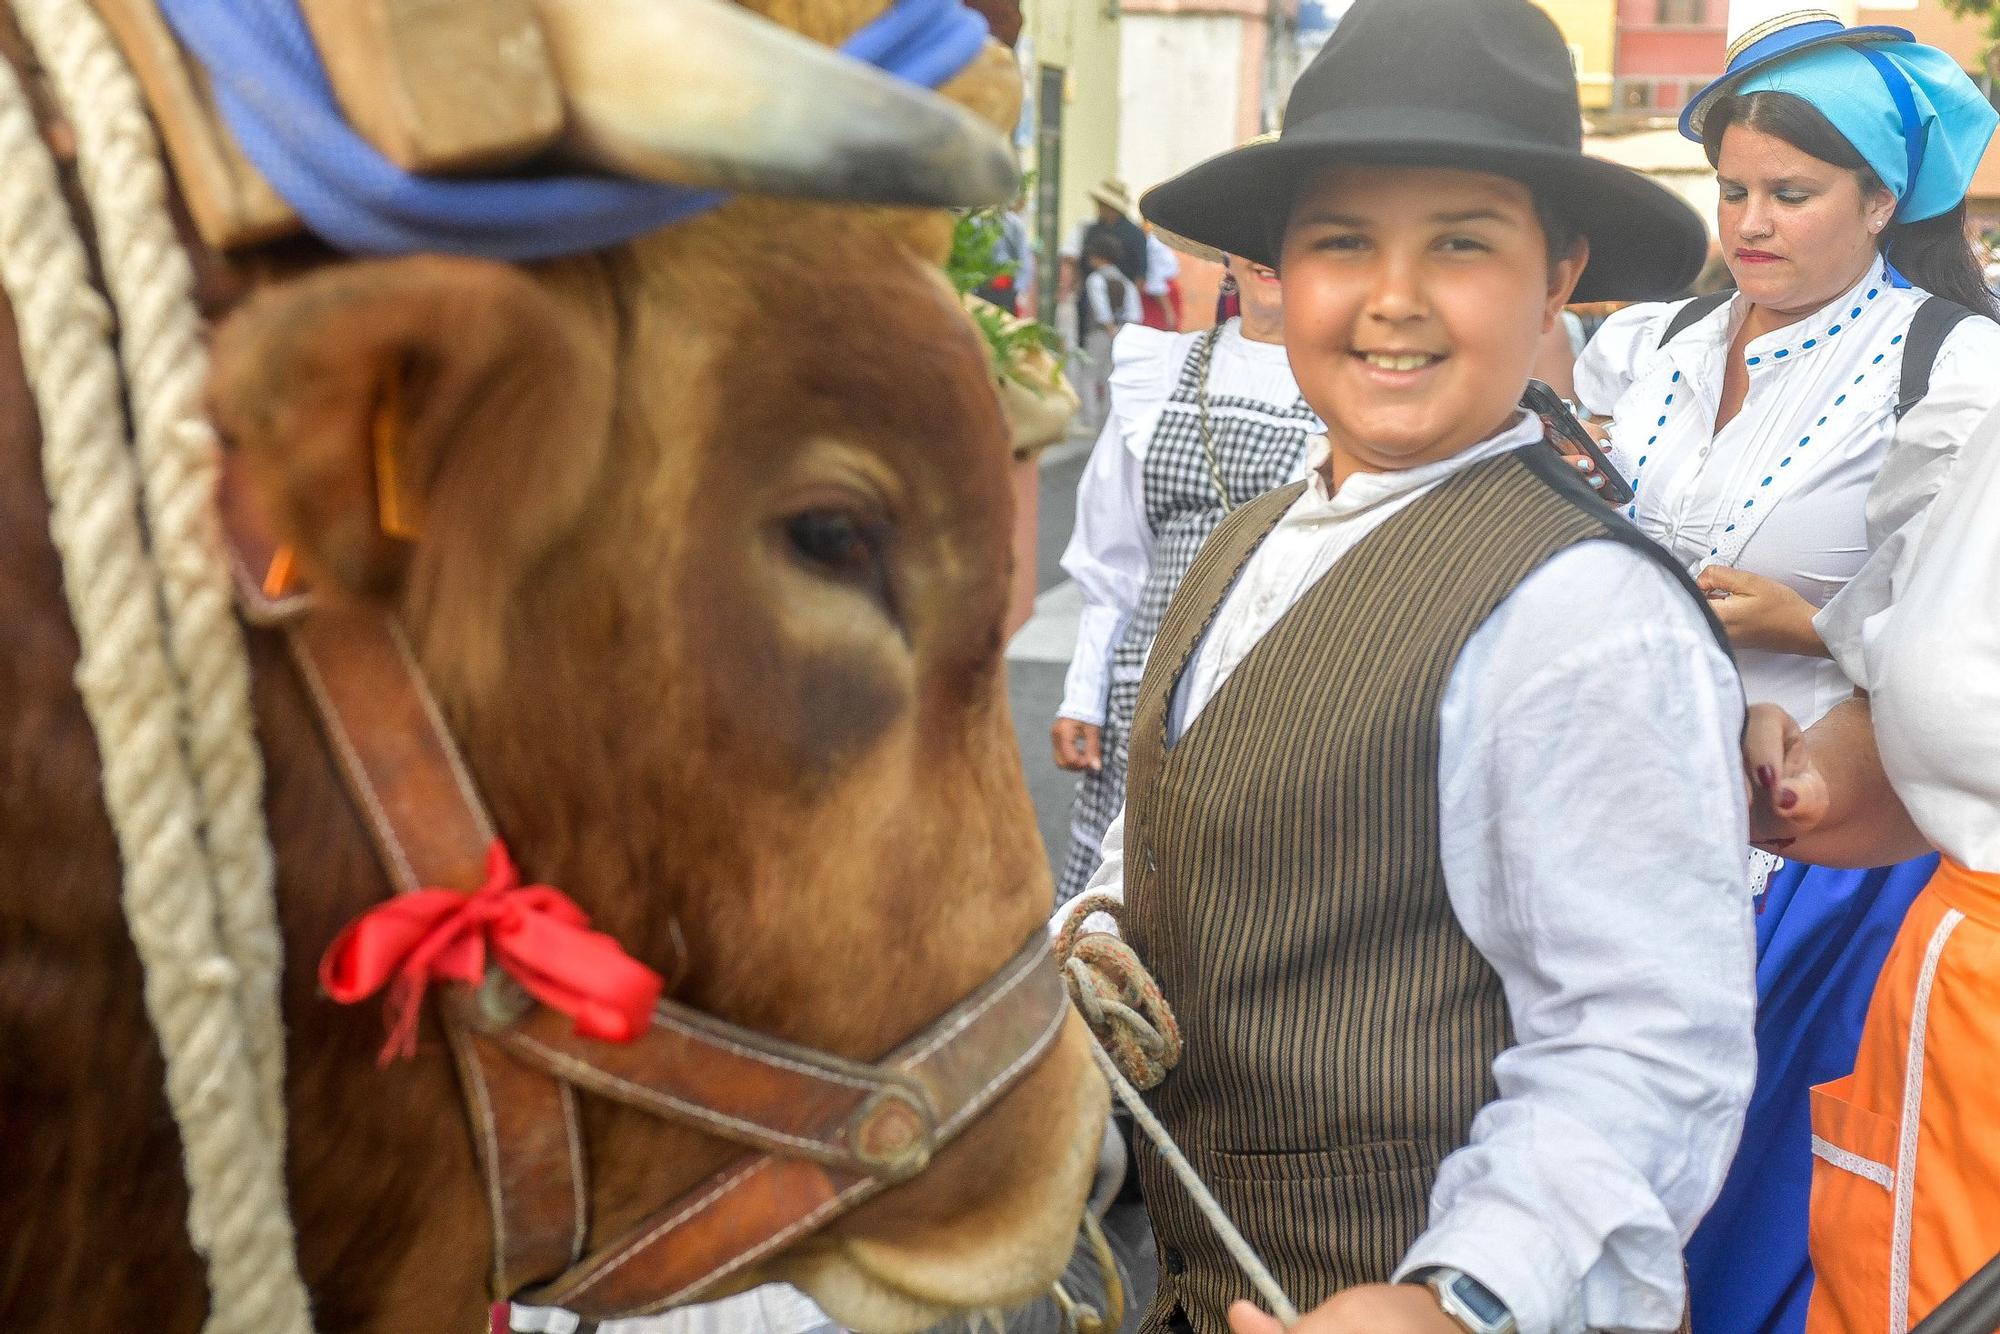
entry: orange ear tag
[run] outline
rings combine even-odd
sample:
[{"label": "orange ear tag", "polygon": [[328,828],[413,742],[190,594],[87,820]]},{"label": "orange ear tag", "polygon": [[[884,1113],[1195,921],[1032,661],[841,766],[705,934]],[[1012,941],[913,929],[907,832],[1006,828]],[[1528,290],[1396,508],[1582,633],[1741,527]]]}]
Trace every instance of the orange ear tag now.
[{"label": "orange ear tag", "polygon": [[396,456],[402,421],[399,378],[391,375],[384,383],[382,395],[369,422],[380,531],[389,537],[405,541],[414,541],[420,536],[424,517],[421,500],[409,495],[402,482]]},{"label": "orange ear tag", "polygon": [[265,597],[273,601],[281,600],[290,584],[294,565],[294,548],[288,544],[277,547],[262,581],[262,592]]}]

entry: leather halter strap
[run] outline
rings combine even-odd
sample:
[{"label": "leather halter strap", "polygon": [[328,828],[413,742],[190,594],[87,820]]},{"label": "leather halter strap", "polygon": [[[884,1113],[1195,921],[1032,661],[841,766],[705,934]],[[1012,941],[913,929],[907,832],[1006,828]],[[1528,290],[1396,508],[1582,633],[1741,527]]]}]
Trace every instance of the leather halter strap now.
[{"label": "leather halter strap", "polygon": [[[1060,1031],[1068,1003],[1044,933],[1039,927],[993,978],[879,1063],[861,1064],[753,1032],[664,999],[648,1032],[627,1045],[576,1037],[565,1017],[539,1006],[497,969],[477,989],[454,985],[443,993],[441,1009],[485,1182],[494,1235],[493,1292],[600,1318],[648,1314],[682,1304],[925,1167],[935,1153],[1039,1061]],[[221,503],[242,613],[251,624],[282,629],[342,774],[398,893],[429,886],[477,888],[494,829],[404,636],[387,614],[263,586],[278,550],[234,463],[225,468]],[[751,1152],[589,1255],[588,1185],[575,1099],[578,1089],[732,1140]]]}]

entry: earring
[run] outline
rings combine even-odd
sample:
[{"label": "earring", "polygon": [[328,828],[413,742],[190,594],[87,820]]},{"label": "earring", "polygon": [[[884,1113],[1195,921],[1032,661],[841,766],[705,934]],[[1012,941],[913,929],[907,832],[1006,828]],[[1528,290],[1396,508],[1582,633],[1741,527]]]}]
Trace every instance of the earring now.
[{"label": "earring", "polygon": [[1885,224],[1883,220],[1877,219],[1869,223],[1870,232],[1877,233],[1881,232]]}]

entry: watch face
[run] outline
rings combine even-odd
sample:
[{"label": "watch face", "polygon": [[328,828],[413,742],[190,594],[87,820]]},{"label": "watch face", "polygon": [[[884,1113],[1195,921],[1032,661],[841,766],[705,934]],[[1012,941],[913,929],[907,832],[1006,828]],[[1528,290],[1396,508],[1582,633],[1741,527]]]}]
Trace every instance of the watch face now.
[{"label": "watch face", "polygon": [[1454,1294],[1461,1300],[1480,1322],[1490,1327],[1501,1325],[1508,1320],[1510,1313],[1506,1305],[1481,1284],[1469,1276],[1461,1275],[1453,1285]]}]

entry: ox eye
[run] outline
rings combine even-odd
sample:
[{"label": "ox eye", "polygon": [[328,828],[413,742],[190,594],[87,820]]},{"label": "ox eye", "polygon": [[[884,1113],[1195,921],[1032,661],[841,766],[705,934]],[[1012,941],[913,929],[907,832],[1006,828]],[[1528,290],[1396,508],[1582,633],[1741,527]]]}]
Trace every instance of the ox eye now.
[{"label": "ox eye", "polygon": [[861,585],[874,596],[887,600],[882,556],[887,534],[886,522],[868,519],[847,508],[823,507],[804,510],[785,520],[785,533],[795,552],[807,563],[840,580]]}]

